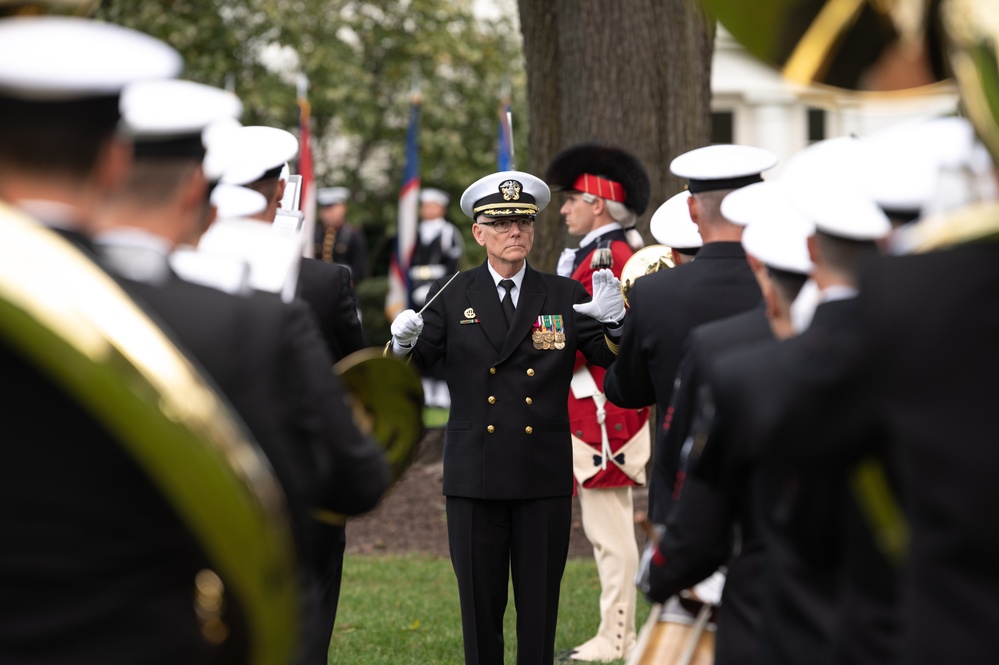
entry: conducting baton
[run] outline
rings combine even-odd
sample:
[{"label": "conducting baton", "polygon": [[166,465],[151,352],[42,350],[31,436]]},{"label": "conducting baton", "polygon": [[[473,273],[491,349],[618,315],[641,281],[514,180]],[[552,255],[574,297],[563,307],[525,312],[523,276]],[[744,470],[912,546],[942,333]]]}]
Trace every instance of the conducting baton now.
[{"label": "conducting baton", "polygon": [[426,309],[443,291],[458,275],[461,271],[458,271],[446,282],[436,294],[428,300],[418,313],[416,314],[421,315]]}]

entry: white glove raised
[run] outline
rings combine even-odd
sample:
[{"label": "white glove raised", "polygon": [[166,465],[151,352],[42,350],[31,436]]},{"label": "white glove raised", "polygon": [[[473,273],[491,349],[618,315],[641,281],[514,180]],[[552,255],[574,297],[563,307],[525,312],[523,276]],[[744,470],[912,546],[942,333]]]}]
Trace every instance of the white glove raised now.
[{"label": "white glove raised", "polygon": [[422,331],[424,324],[422,317],[412,309],[407,309],[399,313],[394,320],[390,328],[393,338],[393,349],[398,351],[399,347],[408,350],[413,346]]},{"label": "white glove raised", "polygon": [[592,317],[603,323],[618,323],[625,318],[625,304],[620,281],[611,270],[605,268],[595,272],[592,277],[593,293],[592,300],[588,303],[577,304],[573,306],[575,311]]}]

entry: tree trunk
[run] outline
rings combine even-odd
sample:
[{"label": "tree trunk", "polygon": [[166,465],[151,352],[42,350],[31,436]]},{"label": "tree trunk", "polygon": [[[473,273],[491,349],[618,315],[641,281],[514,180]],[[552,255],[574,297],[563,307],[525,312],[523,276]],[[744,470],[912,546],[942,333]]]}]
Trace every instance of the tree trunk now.
[{"label": "tree trunk", "polygon": [[[540,176],[558,150],[583,141],[601,141],[616,144],[634,153],[647,168],[653,188],[649,209],[641,216],[638,226],[648,245],[654,241],[649,233],[649,218],[661,203],[682,189],[682,182],[669,173],[669,162],[677,155],[710,142],[710,81],[714,26],[696,0],[518,0],[526,63],[529,116],[528,161],[524,170]],[[561,223],[557,197],[540,218],[531,263],[542,270],[553,270],[562,248],[577,241],[569,239]]]}]

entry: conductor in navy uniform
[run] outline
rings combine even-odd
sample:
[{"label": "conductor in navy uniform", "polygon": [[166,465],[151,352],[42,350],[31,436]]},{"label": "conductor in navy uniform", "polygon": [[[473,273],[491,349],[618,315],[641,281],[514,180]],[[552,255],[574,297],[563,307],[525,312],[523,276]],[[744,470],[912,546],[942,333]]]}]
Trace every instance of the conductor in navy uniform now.
[{"label": "conductor in navy uniform", "polygon": [[573,484],[570,435],[567,402],[577,349],[592,363],[606,367],[615,359],[613,341],[626,312],[618,281],[609,270],[595,273],[593,300],[578,281],[534,270],[526,261],[533,244],[535,216],[550,202],[550,188],[536,176],[516,171],[503,171],[483,177],[464,191],[460,207],[473,221],[473,238],[486,249],[487,262],[455,277],[450,285],[440,279],[430,290],[426,311],[405,310],[393,321],[391,346],[396,356],[407,357],[422,371],[442,359],[452,398],[443,456],[449,548],[459,588],[466,664],[499,665],[503,664],[503,621],[511,575],[516,602],[518,664],[552,664],[560,584],[568,551]]}]

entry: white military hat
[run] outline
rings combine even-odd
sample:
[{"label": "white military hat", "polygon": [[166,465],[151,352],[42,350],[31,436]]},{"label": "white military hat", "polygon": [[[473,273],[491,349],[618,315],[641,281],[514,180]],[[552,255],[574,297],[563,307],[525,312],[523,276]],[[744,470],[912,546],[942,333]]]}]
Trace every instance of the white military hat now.
[{"label": "white military hat", "polygon": [[864,186],[859,175],[859,165],[863,158],[860,140],[853,136],[840,136],[816,142],[796,152],[789,158],[782,171],[780,178],[790,189],[801,187],[810,188],[818,185],[834,189],[864,190]]},{"label": "white military hat", "polygon": [[752,184],[727,194],[721,204],[721,212],[731,222],[745,226],[741,240],[745,252],[771,268],[802,274],[811,274],[813,267],[807,248],[807,238],[814,233],[815,228],[808,216],[791,200],[790,191],[778,180]]},{"label": "white military hat", "polygon": [[220,180],[228,184],[246,185],[264,178],[277,177],[288,162],[298,154],[299,146],[298,139],[290,132],[279,128],[264,126],[244,126],[226,136],[226,140],[235,142],[225,149],[231,150],[234,158]]},{"label": "white military hat", "polygon": [[450,202],[450,198],[448,194],[442,190],[434,188],[423,188],[420,193],[420,201],[424,203],[435,203],[446,208]]},{"label": "white military hat", "polygon": [[112,24],[81,18],[58,16],[16,17],[0,21],[0,95],[31,101],[63,101],[118,94],[126,84],[143,79],[169,78],[178,75],[182,68],[182,59],[178,52],[167,44],[144,33]]},{"label": "white military hat", "polygon": [[491,217],[524,215],[534,217],[547,206],[551,198],[551,189],[542,179],[528,173],[519,171],[501,171],[482,177],[467,188],[462,195],[460,205],[463,212],[473,220],[480,214]]},{"label": "white military hat", "polygon": [[267,206],[267,200],[265,196],[257,191],[243,186],[227,184],[220,184],[213,188],[210,199],[211,203],[217,208],[217,216],[222,219],[251,217],[264,211]]},{"label": "white military hat", "polygon": [[721,144],[702,147],[682,154],[671,161],[670,170],[676,176],[688,179],[689,183],[688,188],[692,194],[704,191],[739,188],[762,180],[761,173],[774,167],[779,159],[775,154],[767,150],[752,146],[728,144]]},{"label": "white military hat", "polygon": [[722,199],[720,210],[723,216],[734,224],[745,226],[761,221],[772,221],[779,225],[787,225],[796,224],[811,225],[811,221],[807,214],[794,201],[791,190],[782,180],[755,183],[731,192]]},{"label": "white military hat", "polygon": [[793,203],[799,207],[819,231],[839,238],[861,241],[872,241],[886,237],[891,229],[888,218],[874,200],[866,184],[862,182],[858,165],[864,158],[860,140],[854,137],[844,136],[817,142],[795,154],[785,166],[780,179]]},{"label": "white military hat", "polygon": [[976,142],[973,127],[967,119],[953,116],[896,123],[860,139],[860,158],[856,166],[861,182],[866,185],[875,201],[890,214],[917,218],[935,197],[947,196],[945,177],[945,171],[959,171],[970,166],[973,160]]},{"label": "white military hat", "polygon": [[887,237],[892,229],[890,223],[884,212],[874,201],[870,195],[857,189],[817,185],[801,185],[791,189],[791,197],[795,204],[799,206],[819,231],[829,235],[844,239],[860,241],[873,241]]},{"label": "white military hat", "polygon": [[667,200],[654,212],[650,221],[650,231],[657,242],[678,250],[699,248],[703,245],[703,241],[698,230],[696,223],[690,218],[687,200],[690,198],[690,193],[684,190]]},{"label": "white military hat", "polygon": [[120,100],[122,130],[134,139],[136,158],[151,156],[204,156],[207,142],[203,139],[205,130],[218,120],[238,119],[242,112],[242,104],[235,95],[221,89],[186,80],[167,79],[136,82],[125,87]]},{"label": "white military hat", "polygon": [[317,192],[317,204],[320,206],[331,206],[340,203],[346,203],[349,199],[351,194],[350,190],[345,187],[336,186],[338,187],[330,187],[320,188]]},{"label": "white military hat", "polygon": [[810,275],[814,267],[809,255],[807,240],[814,230],[812,224],[802,223],[780,224],[774,221],[759,221],[749,224],[744,230],[741,241],[745,252],[771,268],[806,275]]},{"label": "white military hat", "polygon": [[231,134],[241,128],[242,124],[234,117],[221,117],[209,124],[202,132],[202,141],[206,149],[206,153],[203,162],[203,169],[206,179],[212,182],[218,182],[222,176],[235,159],[239,159],[239,153],[236,149],[237,145],[236,141],[231,139]]}]

